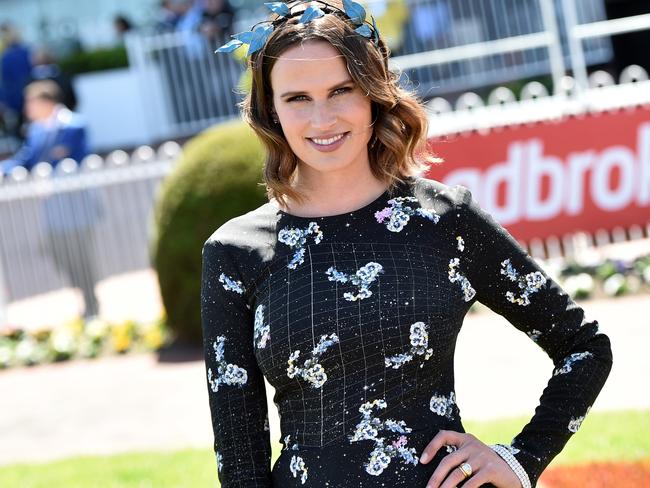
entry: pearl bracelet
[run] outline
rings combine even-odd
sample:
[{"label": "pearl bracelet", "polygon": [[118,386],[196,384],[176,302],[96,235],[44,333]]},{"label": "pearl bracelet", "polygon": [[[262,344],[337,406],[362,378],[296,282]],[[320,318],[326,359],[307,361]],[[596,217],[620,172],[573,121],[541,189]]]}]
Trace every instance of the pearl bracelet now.
[{"label": "pearl bracelet", "polygon": [[504,459],[519,479],[523,488],[532,488],[528,475],[519,462],[513,454],[510,447],[502,444],[489,445],[500,457]]}]

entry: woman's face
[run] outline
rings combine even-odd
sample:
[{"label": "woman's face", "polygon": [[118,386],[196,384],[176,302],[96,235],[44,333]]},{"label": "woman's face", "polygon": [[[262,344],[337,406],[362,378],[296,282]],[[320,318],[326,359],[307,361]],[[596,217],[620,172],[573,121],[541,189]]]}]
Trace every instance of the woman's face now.
[{"label": "woman's face", "polygon": [[368,144],[373,132],[371,101],[354,82],[347,69],[345,58],[327,41],[309,41],[288,49],[278,58],[270,73],[273,96],[273,104],[286,139],[299,160],[300,171],[321,173],[334,172],[348,172],[354,175],[361,165],[369,166]]}]

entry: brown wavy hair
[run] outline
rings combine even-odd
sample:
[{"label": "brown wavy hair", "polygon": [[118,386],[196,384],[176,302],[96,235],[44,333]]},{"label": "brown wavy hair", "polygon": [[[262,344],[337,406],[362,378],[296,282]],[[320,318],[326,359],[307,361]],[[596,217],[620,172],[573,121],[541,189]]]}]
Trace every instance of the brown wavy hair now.
[{"label": "brown wavy hair", "polygon": [[[374,124],[373,134],[369,143],[369,159],[371,171],[375,177],[388,184],[391,191],[405,178],[423,172],[432,164],[440,162],[427,148],[428,125],[426,112],[418,97],[412,92],[398,85],[399,74],[390,70],[388,65],[389,49],[380,36],[376,46],[373,41],[354,32],[355,25],[341,12],[327,14],[306,24],[299,24],[296,6],[307,3],[301,2],[291,2],[292,16],[278,24],[269,37],[264,47],[252,55],[249,61],[252,77],[251,89],[240,105],[243,119],[251,126],[266,148],[266,157],[263,176],[269,199],[273,198],[286,205],[285,195],[301,203],[303,195],[291,186],[299,160],[291,149],[279,124],[274,124],[272,119],[273,97],[270,75],[276,59],[291,47],[306,41],[317,40],[328,42],[343,55],[352,79],[370,97]],[[329,4],[343,10],[342,2],[332,0]]]}]

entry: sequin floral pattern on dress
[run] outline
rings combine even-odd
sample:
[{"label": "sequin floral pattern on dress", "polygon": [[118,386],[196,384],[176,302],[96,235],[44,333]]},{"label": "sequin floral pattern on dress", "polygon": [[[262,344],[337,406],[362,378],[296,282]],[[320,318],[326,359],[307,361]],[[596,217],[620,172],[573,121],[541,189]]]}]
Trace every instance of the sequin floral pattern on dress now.
[{"label": "sequin floral pattern on dress", "polygon": [[344,283],[349,282],[358,287],[358,292],[356,295],[350,292],[345,292],[343,296],[347,301],[354,301],[370,297],[372,293],[369,288],[376,279],[379,274],[384,272],[382,264],[374,262],[369,262],[358,270],[353,276],[339,271],[333,266],[326,271],[329,280]]},{"label": "sequin floral pattern on dress", "polygon": [[299,374],[303,379],[307,381],[315,388],[320,388],[327,381],[327,375],[322,365],[318,363],[320,356],[331,346],[340,340],[334,332],[328,336],[322,335],[318,344],[312,349],[311,357],[304,361],[303,366],[296,366],[295,362],[298,358],[300,354],[300,350],[293,351],[290,355],[288,360],[287,375],[290,379]]},{"label": "sequin floral pattern on dress", "polygon": [[417,208],[414,209],[410,206],[404,204],[407,202],[417,202],[418,198],[409,196],[407,197],[400,197],[392,198],[387,202],[390,206],[379,211],[375,212],[375,218],[380,223],[385,223],[387,229],[393,232],[400,232],[406,225],[409,221],[411,216],[416,215],[423,217],[437,224],[441,217],[429,209]]},{"label": "sequin floral pattern on dress", "polygon": [[[460,284],[464,299],[467,303],[472,300],[476,294],[475,290],[472,286],[470,282],[458,269],[460,265],[460,259],[456,257],[451,259],[448,266],[448,277],[450,282],[454,283],[458,282]],[[458,251],[463,252],[465,248],[465,244],[462,236],[458,235],[456,238],[457,243],[456,247]]]},{"label": "sequin floral pattern on dress", "polygon": [[452,258],[449,263],[448,275],[449,281],[453,283],[456,282],[460,283],[461,289],[463,293],[463,297],[466,302],[468,302],[472,300],[476,294],[476,292],[467,278],[457,270],[460,264],[460,258]]},{"label": "sequin floral pattern on dress", "polygon": [[593,354],[587,351],[583,352],[571,354],[571,355],[564,359],[563,365],[559,368],[555,369],[552,376],[556,376],[560,374],[564,374],[568,373],[572,371],[572,365],[578,361],[586,358],[593,357]]},{"label": "sequin floral pattern on dress", "polygon": [[[301,484],[303,484],[307,481],[308,475],[308,469],[302,457],[297,455],[292,455],[289,468],[292,475],[295,479],[300,473]],[[298,450],[298,443],[291,443],[290,439],[291,435],[286,435],[284,439],[284,446],[283,450]]]},{"label": "sequin floral pattern on dress", "polygon": [[208,367],[208,379],[213,392],[218,392],[219,384],[234,385],[242,385],[246,384],[248,377],[246,370],[234,364],[227,363],[224,358],[224,345],[226,340],[224,336],[218,336],[213,343],[213,347],[217,364],[217,372],[214,379],[212,369]]},{"label": "sequin floral pattern on dress", "polygon": [[520,276],[519,272],[513,268],[509,258],[501,262],[501,274],[506,276],[510,281],[517,282],[519,289],[523,291],[517,296],[511,291],[506,292],[506,298],[511,302],[522,306],[526,306],[530,304],[529,296],[539,291],[546,282],[546,279],[540,271],[537,271],[529,273],[524,276]]},{"label": "sequin floral pattern on dress", "polygon": [[[375,476],[379,476],[390,463],[392,458],[401,458],[404,463],[418,465],[418,460],[415,448],[408,448],[406,435],[413,430],[406,426],[404,420],[398,421],[390,419],[382,421],[377,417],[372,417],[372,411],[375,407],[382,409],[388,407],[384,399],[376,399],[361,405],[359,412],[363,415],[363,419],[356,425],[354,434],[348,438],[350,443],[365,440],[372,440],[376,444],[371,452],[368,461],[365,465],[366,472]],[[389,444],[386,438],[379,434],[383,431],[400,434],[398,438]]]},{"label": "sequin floral pattern on dress", "polygon": [[219,277],[219,281],[223,284],[223,288],[229,291],[233,291],[239,294],[244,294],[245,289],[241,281],[236,281],[223,273],[221,273]]},{"label": "sequin floral pattern on dress", "polygon": [[308,237],[312,235],[315,244],[319,244],[323,238],[323,234],[317,223],[312,221],[308,225],[305,229],[293,228],[284,228],[279,231],[278,236],[278,240],[296,251],[287,267],[290,269],[296,269],[298,265],[304,263],[305,246]]},{"label": "sequin floral pattern on dress", "polygon": [[586,409],[585,415],[576,417],[572,417],[568,425],[568,430],[573,433],[575,433],[578,431],[586,416],[589,412],[591,408],[591,406]]},{"label": "sequin floral pattern on dress", "polygon": [[[428,360],[431,356],[433,352],[433,348],[427,348],[428,344],[428,327],[425,323],[420,321],[412,324],[410,327],[410,333],[409,337],[411,345],[411,350],[407,353],[403,353],[385,358],[385,366],[397,369],[407,362],[411,361],[415,355],[424,355],[424,361]],[[420,363],[420,368],[424,367],[424,363]]]},{"label": "sequin floral pattern on dress", "polygon": [[453,414],[455,402],[455,394],[452,390],[448,396],[434,394],[430,400],[430,410],[437,415],[453,419]]},{"label": "sequin floral pattern on dress", "polygon": [[264,323],[265,318],[264,315],[264,310],[265,308],[263,304],[260,304],[256,309],[254,323],[254,346],[258,348],[262,348],[266,347],[267,343],[270,339],[270,325]]}]

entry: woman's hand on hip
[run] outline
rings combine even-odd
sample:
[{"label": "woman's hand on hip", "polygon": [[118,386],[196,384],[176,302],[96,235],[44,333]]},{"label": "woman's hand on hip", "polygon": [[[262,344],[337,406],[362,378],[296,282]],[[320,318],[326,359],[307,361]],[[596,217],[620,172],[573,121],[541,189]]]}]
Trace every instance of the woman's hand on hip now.
[{"label": "woman's hand on hip", "polygon": [[[517,476],[507,463],[491,448],[482,442],[472,434],[446,430],[441,430],[424,449],[419,461],[425,464],[430,461],[439,450],[446,446],[455,446],[456,450],[444,457],[428,482],[425,488],[454,488],[466,479],[463,488],[477,488],[489,482],[498,488],[521,488],[521,484]],[[468,477],[459,467],[465,463],[469,464],[472,474]]]}]

